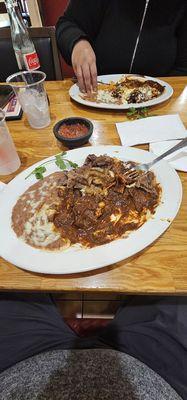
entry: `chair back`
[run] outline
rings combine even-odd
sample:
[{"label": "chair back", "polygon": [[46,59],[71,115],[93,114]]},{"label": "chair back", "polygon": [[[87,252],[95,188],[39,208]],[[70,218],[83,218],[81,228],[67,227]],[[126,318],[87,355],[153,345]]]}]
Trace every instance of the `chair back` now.
[{"label": "chair back", "polygon": [[[36,28],[31,26],[28,30],[31,37],[33,41],[40,60],[41,70],[46,73],[47,80],[63,80],[62,73],[56,41],[55,34],[55,27],[42,27]],[[19,71],[12,44],[11,37],[10,28],[0,28],[0,53],[1,57],[0,76],[0,81],[4,82],[8,76],[18,71]]]},{"label": "chair back", "polygon": [[7,12],[7,10],[4,2],[0,2],[0,14],[6,14]]}]

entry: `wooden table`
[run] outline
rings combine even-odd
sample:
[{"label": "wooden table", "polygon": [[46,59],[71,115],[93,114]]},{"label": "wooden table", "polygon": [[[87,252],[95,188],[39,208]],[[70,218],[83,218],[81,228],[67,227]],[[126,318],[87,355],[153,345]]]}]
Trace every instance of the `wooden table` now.
[{"label": "wooden table", "polygon": [[[183,199],[179,213],[167,231],[154,243],[138,254],[117,264],[94,271],[80,274],[63,276],[38,274],[24,271],[14,266],[0,258],[0,290],[52,291],[61,291],[104,292],[134,294],[187,294],[187,177],[186,173],[179,173],[183,187]],[[49,96],[52,122],[48,128],[41,130],[34,130],[30,128],[25,118],[20,121],[8,122],[9,128],[19,153],[22,164],[20,170],[10,176],[4,177],[0,176],[0,180],[8,183],[17,173],[38,161],[59,152],[59,148],[53,134],[52,127],[59,119],[71,116],[83,116],[92,120],[94,124],[94,132],[89,145],[119,145],[120,141],[114,123],[126,120],[125,112],[119,112],[87,108],[69,100],[68,90],[72,83],[70,79],[62,82],[49,82],[45,84]],[[152,114],[160,115],[178,112],[187,128],[187,87],[185,88],[187,81],[186,77],[163,78],[174,87],[174,95],[170,100],[151,109]]]}]

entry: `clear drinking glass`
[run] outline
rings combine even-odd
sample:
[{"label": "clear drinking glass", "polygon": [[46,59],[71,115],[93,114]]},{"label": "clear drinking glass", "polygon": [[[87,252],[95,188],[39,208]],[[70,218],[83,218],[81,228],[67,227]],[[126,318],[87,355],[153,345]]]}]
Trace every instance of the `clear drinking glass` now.
[{"label": "clear drinking glass", "polygon": [[10,174],[15,171],[19,168],[21,163],[14,144],[5,121],[5,113],[1,108],[0,111],[0,175],[6,175]]},{"label": "clear drinking glass", "polygon": [[6,81],[11,85],[20,103],[23,110],[26,114],[30,125],[32,128],[39,129],[47,127],[50,123],[50,116],[47,97],[46,92],[44,86],[44,82],[46,78],[46,74],[41,71],[24,71],[22,72],[16,73],[8,77]]}]

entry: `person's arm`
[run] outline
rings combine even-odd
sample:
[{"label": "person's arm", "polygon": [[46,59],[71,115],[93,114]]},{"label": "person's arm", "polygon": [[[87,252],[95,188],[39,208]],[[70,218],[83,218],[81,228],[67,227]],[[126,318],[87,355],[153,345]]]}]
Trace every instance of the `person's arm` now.
[{"label": "person's arm", "polygon": [[187,6],[185,6],[185,10],[184,15],[177,32],[177,55],[174,68],[170,73],[171,76],[187,76]]},{"label": "person's arm", "polygon": [[56,34],[58,46],[65,61],[73,66],[81,90],[85,91],[89,93],[91,88],[95,89],[97,85],[97,77],[96,60],[93,45],[94,39],[97,35],[99,31],[106,8],[109,0],[96,0],[92,1],[84,0],[70,0],[67,8],[63,16],[59,18],[56,27]]}]

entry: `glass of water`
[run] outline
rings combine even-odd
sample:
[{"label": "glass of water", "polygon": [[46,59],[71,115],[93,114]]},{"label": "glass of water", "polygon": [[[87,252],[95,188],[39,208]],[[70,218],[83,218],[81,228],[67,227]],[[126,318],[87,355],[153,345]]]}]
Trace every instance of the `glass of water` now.
[{"label": "glass of water", "polygon": [[26,71],[16,73],[8,77],[6,81],[11,85],[20,103],[22,108],[26,115],[29,123],[32,128],[39,129],[47,127],[50,123],[50,116],[47,95],[44,86],[44,82],[46,78],[46,74],[41,71],[32,71],[34,72]]},{"label": "glass of water", "polygon": [[14,144],[5,121],[5,113],[1,108],[0,111],[0,175],[7,175],[12,173],[17,170],[20,166],[21,163]]}]

